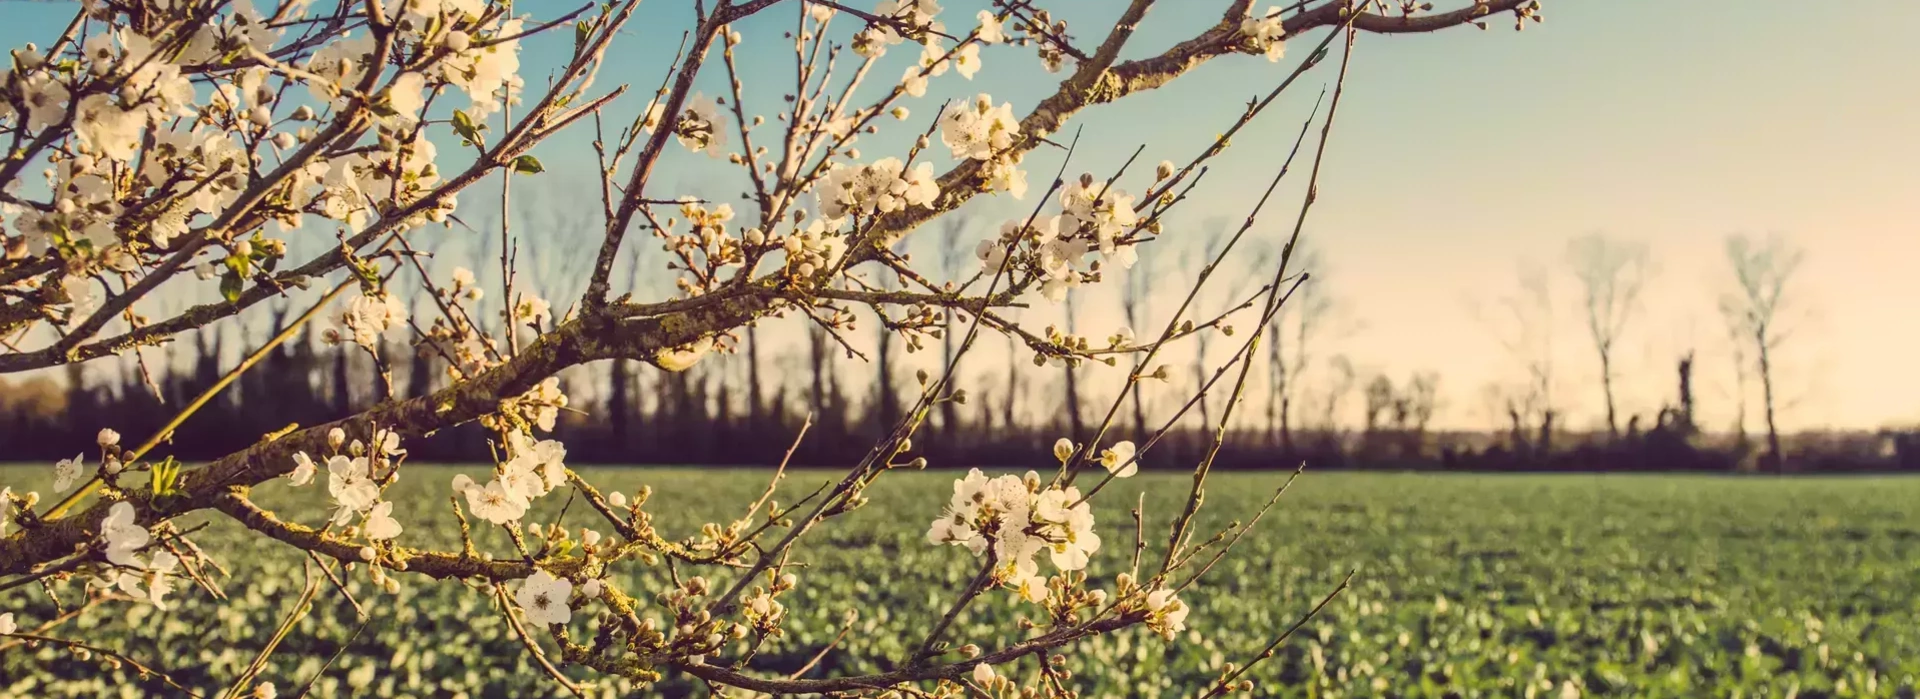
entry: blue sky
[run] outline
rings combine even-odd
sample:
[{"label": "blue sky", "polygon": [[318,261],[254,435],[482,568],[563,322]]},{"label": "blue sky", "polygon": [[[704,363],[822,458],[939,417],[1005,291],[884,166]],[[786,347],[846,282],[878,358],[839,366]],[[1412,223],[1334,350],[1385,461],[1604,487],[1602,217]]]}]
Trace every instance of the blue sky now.
[{"label": "blue sky", "polygon": [[[1578,426],[1598,419],[1597,371],[1578,321],[1563,252],[1569,238],[1596,231],[1648,241],[1660,271],[1619,351],[1624,410],[1650,414],[1670,390],[1672,359],[1691,346],[1699,352],[1704,412],[1731,420],[1732,372],[1716,301],[1731,285],[1721,247],[1728,233],[1784,233],[1807,251],[1781,372],[1787,427],[1866,426],[1920,420],[1920,278],[1910,272],[1920,244],[1920,50],[1903,29],[1920,24],[1920,2],[1872,0],[1832,8],[1769,2],[1618,0],[1559,0],[1546,4],[1546,22],[1515,34],[1510,20],[1423,36],[1362,36],[1305,238],[1324,254],[1326,291],[1341,300],[1352,330],[1326,344],[1364,368],[1399,376],[1422,369],[1441,373],[1445,424],[1470,428],[1488,424],[1478,394],[1484,384],[1523,378],[1475,311],[1514,287],[1520,265],[1532,262],[1554,271],[1562,304],[1555,330],[1560,401]],[[1108,173],[1143,143],[1141,175],[1162,158],[1185,162],[1230,123],[1245,102],[1280,80],[1319,36],[1309,35],[1278,65],[1253,56],[1219,59],[1164,88],[1084,112],[1067,127],[1085,127],[1073,172]],[[1319,88],[1332,80],[1331,64],[1309,76],[1235,143],[1166,235],[1169,249],[1207,216],[1242,217],[1285,151]],[[937,81],[906,123],[861,144],[866,153],[893,152],[923,128],[945,98],[985,91],[1023,113],[1054,86],[1030,50],[1001,46],[983,53],[984,70],[971,83],[951,73]],[[613,114],[632,115],[655,89],[692,13],[688,1],[649,0],[627,30],[597,86],[633,85]],[[791,84],[791,9],[781,8],[740,25],[747,104],[768,113]],[[1216,20],[1223,1],[1161,0],[1129,47],[1128,58],[1157,52]],[[1,3],[0,43],[47,42],[71,16],[71,4]],[[656,181],[671,190],[711,195],[739,190],[740,175],[679,152]],[[578,129],[537,150],[557,188],[592,182],[589,133]],[[1084,42],[1118,13],[1123,2],[1056,3]],[[563,60],[570,36],[527,41],[523,72],[531,86]],[[1111,290],[1093,289],[1081,301],[1080,330],[1099,337],[1119,322]],[[1269,241],[1290,225],[1304,178],[1294,177],[1254,230]],[[899,46],[875,72],[876,86],[896,77],[914,52]],[[1058,163],[1056,155],[1045,152],[1027,160],[1038,190]],[[980,235],[1014,209],[1012,201],[982,204]],[[518,10],[546,18],[573,6],[542,0],[519,3]],[[979,2],[949,2],[949,25],[969,24]],[[717,55],[700,83],[710,95],[725,89]],[[1041,309],[1026,316],[1038,325],[1058,321],[1058,310]]]}]

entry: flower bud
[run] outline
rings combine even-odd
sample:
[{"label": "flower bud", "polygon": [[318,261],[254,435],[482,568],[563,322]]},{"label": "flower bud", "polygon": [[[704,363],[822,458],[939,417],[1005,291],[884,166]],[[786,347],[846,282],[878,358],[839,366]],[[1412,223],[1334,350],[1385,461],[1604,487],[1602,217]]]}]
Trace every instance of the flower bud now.
[{"label": "flower bud", "polygon": [[591,579],[584,583],[580,588],[581,593],[588,598],[598,598],[603,591],[604,585],[600,579]]},{"label": "flower bud", "polygon": [[249,120],[257,126],[264,128],[270,126],[273,120],[270,109],[264,106],[257,106],[249,112]]},{"label": "flower bud", "polygon": [[445,45],[450,51],[457,52],[463,52],[469,50],[471,43],[471,37],[467,32],[460,30],[453,30],[448,33],[445,38]]},{"label": "flower bud", "polygon": [[336,427],[329,430],[327,434],[327,442],[330,448],[338,450],[344,442],[346,437],[343,429]]},{"label": "flower bud", "polygon": [[902,120],[909,118],[910,112],[905,106],[897,106],[891,110],[891,114],[897,119]]},{"label": "flower bud", "polygon": [[287,150],[291,149],[297,145],[297,141],[294,135],[288,132],[282,132],[274,136],[272,142],[274,146],[282,150]]},{"label": "flower bud", "polygon": [[363,561],[373,561],[377,555],[375,549],[370,546],[363,546],[358,551],[358,557]]},{"label": "flower bud", "polygon": [[1158,166],[1156,170],[1156,180],[1165,180],[1171,177],[1175,172],[1175,165],[1170,161],[1162,161]]},{"label": "flower bud", "polygon": [[315,113],[312,108],[306,105],[301,105],[291,114],[291,119],[298,121],[309,121],[315,119]]},{"label": "flower bud", "polygon": [[118,445],[121,439],[121,435],[115,430],[108,428],[102,428],[97,435],[97,442],[100,447],[110,447]]},{"label": "flower bud", "polygon": [[607,497],[608,504],[616,508],[625,508],[627,505],[627,499],[625,495],[618,491],[613,491]]}]

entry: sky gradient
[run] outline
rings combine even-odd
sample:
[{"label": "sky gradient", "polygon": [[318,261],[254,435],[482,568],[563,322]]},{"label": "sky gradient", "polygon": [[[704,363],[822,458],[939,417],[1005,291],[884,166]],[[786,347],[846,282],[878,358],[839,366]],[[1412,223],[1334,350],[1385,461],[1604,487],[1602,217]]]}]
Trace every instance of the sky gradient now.
[{"label": "sky gradient", "polygon": [[[1723,248],[1729,233],[1782,234],[1807,252],[1786,321],[1793,334],[1779,359],[1785,430],[1920,422],[1920,277],[1910,272],[1920,250],[1920,54],[1906,29],[1920,23],[1920,3],[1874,0],[1829,10],[1775,3],[1558,0],[1545,5],[1546,22],[1517,34],[1503,15],[1484,33],[1470,27],[1421,36],[1361,36],[1305,238],[1324,258],[1324,290],[1339,300],[1351,331],[1325,341],[1324,354],[1343,353],[1366,372],[1438,371],[1444,403],[1437,425],[1485,428],[1482,386],[1524,378],[1481,317],[1493,300],[1515,288],[1522,265],[1544,265],[1556,283],[1556,400],[1574,427],[1593,427],[1601,414],[1594,361],[1580,319],[1564,251],[1571,237],[1597,232],[1646,241],[1658,270],[1617,353],[1622,412],[1650,414],[1671,394],[1673,358],[1697,350],[1701,411],[1711,430],[1731,419],[1732,369],[1717,300],[1733,285]],[[1147,146],[1128,188],[1141,191],[1153,162],[1190,159],[1234,118],[1246,100],[1271,89],[1320,37],[1297,37],[1281,63],[1237,55],[1213,61],[1164,88],[1082,112],[1063,134],[1083,125],[1082,148],[1069,172],[1111,173],[1137,145]],[[1245,217],[1335,66],[1329,61],[1240,137],[1168,228],[1166,249],[1208,217]],[[862,146],[869,153],[892,152],[921,130],[945,98],[987,91],[1022,114],[1054,86],[1029,49],[1002,47],[983,52],[984,71],[969,83],[951,72],[910,105],[915,116]],[[691,15],[688,2],[649,0],[629,28],[598,85],[633,84],[611,117],[633,114],[652,92]],[[791,84],[790,11],[782,10],[740,25],[748,104],[767,114]],[[1162,0],[1123,57],[1155,53],[1217,20],[1222,2]],[[47,42],[70,18],[71,5],[7,2],[0,43]],[[678,152],[663,185],[693,193],[739,191],[739,175]],[[537,150],[557,180],[591,182],[589,134],[578,129]],[[1120,321],[1111,288],[1086,291],[1077,320],[1082,333],[1101,338]],[[1292,176],[1254,229],[1265,242],[1285,237],[1305,179]],[[529,40],[523,72],[534,85],[563,58],[569,36]],[[1096,1],[1060,11],[1086,42],[1123,4]],[[967,247],[1016,209],[1009,201],[978,205],[984,219]],[[1056,153],[1042,152],[1026,161],[1037,192],[1059,162]],[[873,74],[882,86],[917,52],[899,46]],[[943,16],[951,27],[969,25],[979,2],[951,2]],[[536,0],[517,7],[542,18],[571,8],[568,4]],[[717,59],[700,81],[710,95],[726,89]],[[1042,308],[1024,316],[1037,326],[1058,320],[1058,310]],[[1172,276],[1164,295],[1185,290]]]}]

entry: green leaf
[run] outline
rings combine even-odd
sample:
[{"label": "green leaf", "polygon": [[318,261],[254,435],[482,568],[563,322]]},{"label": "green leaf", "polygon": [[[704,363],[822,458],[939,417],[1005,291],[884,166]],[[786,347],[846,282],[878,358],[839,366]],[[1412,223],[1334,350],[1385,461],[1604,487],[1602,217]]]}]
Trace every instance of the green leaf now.
[{"label": "green leaf", "polygon": [[514,160],[512,164],[512,169],[516,172],[527,174],[532,174],[544,172],[544,168],[538,159],[531,155],[521,155]]},{"label": "green leaf", "polygon": [[230,273],[222,276],[220,290],[223,298],[230,303],[236,303],[241,295],[243,282],[241,277],[237,274]]},{"label": "green leaf", "polygon": [[454,110],[453,115],[453,126],[457,134],[461,136],[468,144],[476,144],[481,142],[479,133],[485,126],[474,122],[470,116],[461,110]]}]

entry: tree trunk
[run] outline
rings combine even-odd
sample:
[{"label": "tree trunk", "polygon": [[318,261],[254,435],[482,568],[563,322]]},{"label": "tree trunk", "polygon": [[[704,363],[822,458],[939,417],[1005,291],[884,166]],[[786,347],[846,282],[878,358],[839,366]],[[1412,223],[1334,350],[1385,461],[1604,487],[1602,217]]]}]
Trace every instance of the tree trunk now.
[{"label": "tree trunk", "polygon": [[1002,421],[1002,428],[1008,436],[1016,434],[1016,418],[1018,394],[1018,378],[1013,367],[1016,363],[1015,357],[1016,347],[1014,338],[1012,334],[1005,334],[1009,364],[1009,371],[1007,376],[1005,400]]},{"label": "tree trunk", "polygon": [[899,406],[892,373],[891,350],[893,339],[893,331],[880,322],[877,355],[876,403],[878,423],[871,426],[881,434],[890,433],[899,420]]},{"label": "tree trunk", "polygon": [[1775,417],[1775,402],[1771,375],[1770,356],[1766,340],[1766,334],[1764,329],[1757,333],[1759,368],[1763,391],[1764,416],[1766,421],[1768,450],[1767,455],[1768,464],[1776,474],[1784,473],[1784,464]]},{"label": "tree trunk", "polygon": [[629,415],[631,399],[630,394],[631,368],[626,359],[615,359],[610,368],[607,412],[609,429],[609,444],[614,453],[624,453],[628,446]]},{"label": "tree trunk", "polygon": [[[951,447],[957,444],[960,433],[960,420],[957,403],[951,400],[941,401],[941,418],[940,441],[944,446]],[[943,317],[942,339],[943,343],[943,359],[942,372],[950,371],[955,366],[954,361],[956,349],[953,333],[955,323],[954,312],[950,309]],[[952,391],[952,386],[948,386],[948,390]]]},{"label": "tree trunk", "polygon": [[759,344],[757,337],[757,328],[750,325],[747,329],[748,349],[748,386],[746,426],[750,434],[758,434],[765,426],[763,422],[765,417],[761,378]]},{"label": "tree trunk", "polygon": [[1613,386],[1613,373],[1611,369],[1611,353],[1609,349],[1603,349],[1599,352],[1602,371],[1601,379],[1605,402],[1607,423],[1610,439],[1617,442],[1620,436],[1618,424]]},{"label": "tree trunk", "polygon": [[1552,452],[1552,441],[1555,417],[1555,411],[1549,409],[1544,411],[1539,429],[1539,436],[1536,443],[1536,452],[1535,456],[1537,461],[1544,464],[1550,459]]}]

